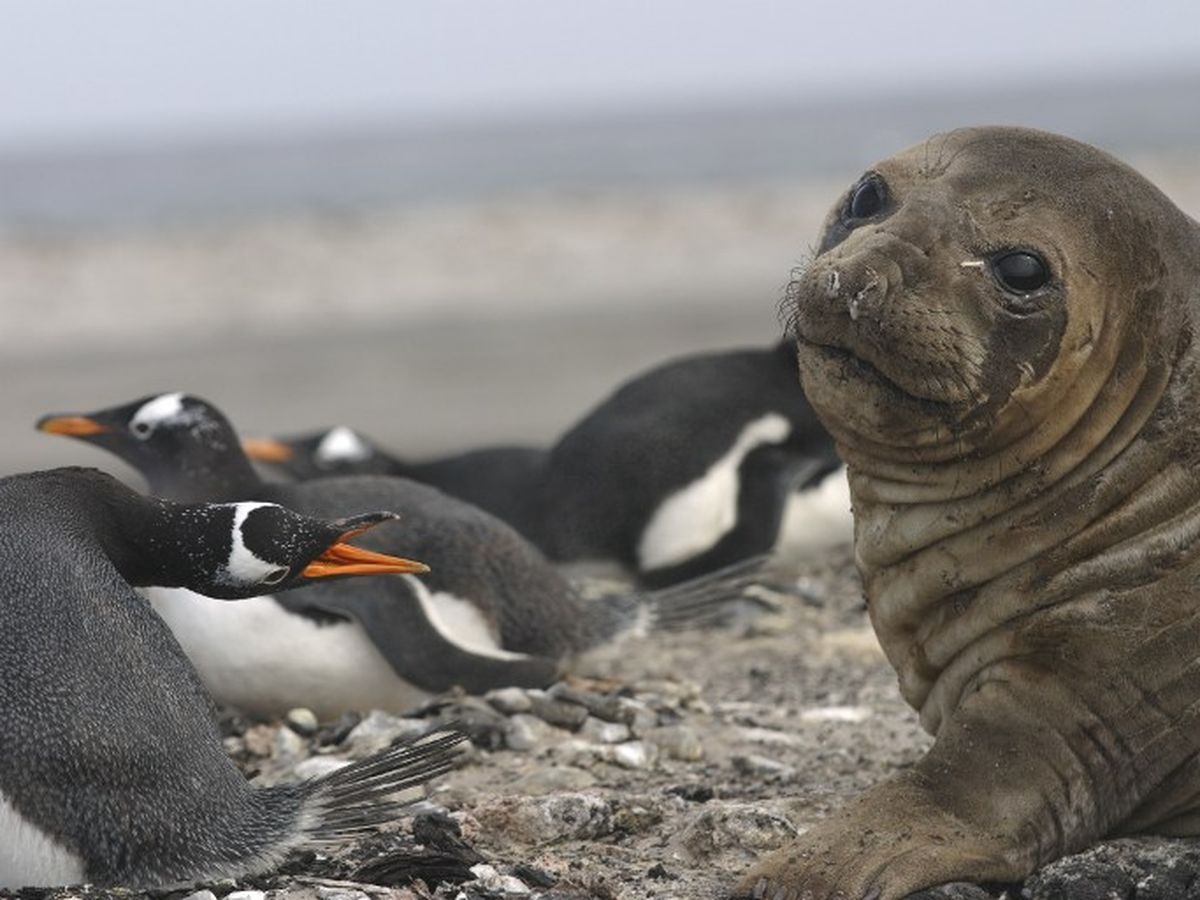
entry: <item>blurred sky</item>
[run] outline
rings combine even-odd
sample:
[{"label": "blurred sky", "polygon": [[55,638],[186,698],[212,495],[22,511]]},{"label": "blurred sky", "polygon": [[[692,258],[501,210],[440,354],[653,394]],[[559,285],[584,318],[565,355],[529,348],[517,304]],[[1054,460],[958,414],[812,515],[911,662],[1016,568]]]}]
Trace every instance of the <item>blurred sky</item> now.
[{"label": "blurred sky", "polygon": [[1200,3],[1190,0],[1055,2],[1032,0],[937,2],[930,0],[806,3],[784,0],[473,0],[104,0],[0,0],[0,149],[78,142],[175,138],[217,132],[249,133],[282,127],[323,128],[383,119],[395,122],[563,111],[575,112],[771,95],[793,98],[899,89],[1076,78],[1200,66]]}]

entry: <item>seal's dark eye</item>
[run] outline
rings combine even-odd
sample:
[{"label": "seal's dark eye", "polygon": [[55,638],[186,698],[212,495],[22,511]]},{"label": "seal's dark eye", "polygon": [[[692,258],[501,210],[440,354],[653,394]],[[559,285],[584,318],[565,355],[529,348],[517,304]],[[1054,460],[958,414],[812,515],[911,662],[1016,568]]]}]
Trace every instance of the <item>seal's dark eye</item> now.
[{"label": "seal's dark eye", "polygon": [[867,219],[879,213],[884,207],[886,199],[886,187],[880,178],[873,176],[867,179],[857,186],[851,195],[847,210],[848,216],[851,220],[858,220]]},{"label": "seal's dark eye", "polygon": [[1043,287],[1049,282],[1050,276],[1048,267],[1038,255],[1028,251],[1008,251],[992,260],[992,269],[996,278],[1005,289],[1012,292],[1024,294],[1033,292]]}]

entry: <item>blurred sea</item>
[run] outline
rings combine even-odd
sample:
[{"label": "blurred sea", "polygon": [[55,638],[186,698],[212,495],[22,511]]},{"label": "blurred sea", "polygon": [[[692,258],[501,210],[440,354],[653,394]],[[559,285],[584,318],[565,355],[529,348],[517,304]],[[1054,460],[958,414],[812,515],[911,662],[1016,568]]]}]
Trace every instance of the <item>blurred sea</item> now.
[{"label": "blurred sea", "polygon": [[590,114],[587,118],[569,112],[521,120],[490,118],[411,128],[366,127],[351,133],[296,132],[254,139],[215,135],[206,141],[156,146],[116,146],[0,153],[0,228],[7,230],[139,225],[296,212],[341,213],[391,207],[480,200],[512,193],[651,188],[848,177],[866,164],[937,131],[969,124],[1020,124],[1061,132],[1130,158],[1154,154],[1194,161],[1200,148],[1200,68],[1190,73],[966,91],[947,84],[942,92],[917,96],[879,94],[827,101],[756,100],[744,104]]}]

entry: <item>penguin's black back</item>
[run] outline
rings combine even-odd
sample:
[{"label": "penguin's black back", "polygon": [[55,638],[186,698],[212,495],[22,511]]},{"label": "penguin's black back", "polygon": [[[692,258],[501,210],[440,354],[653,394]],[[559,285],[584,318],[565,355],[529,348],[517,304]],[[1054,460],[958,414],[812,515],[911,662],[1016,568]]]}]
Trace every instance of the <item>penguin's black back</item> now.
[{"label": "penguin's black back", "polygon": [[482,448],[436,459],[397,465],[395,472],[431,486],[480,508],[505,521],[527,536],[532,532],[530,502],[548,456],[546,449],[526,446],[497,446]]},{"label": "penguin's black back", "polygon": [[[541,553],[510,526],[477,507],[406,478],[364,475],[335,477],[294,484],[264,485],[256,499],[272,501],[313,516],[328,516],[347,509],[386,507],[401,512],[399,523],[367,533],[358,541],[366,548],[422,559],[432,570],[420,578],[430,590],[473,600],[497,626],[504,649],[541,656],[560,657],[587,647],[595,641],[585,602]],[[369,579],[346,584],[316,584],[305,590],[303,600],[320,606],[322,599],[354,594],[356,603],[384,603],[395,588],[391,579]]]},{"label": "penguin's black back", "polygon": [[785,416],[791,427],[789,449],[824,460],[826,470],[837,466],[833,445],[799,386],[794,350],[786,343],[767,348],[696,355],[664,364],[630,380],[568,431],[551,450],[542,473],[537,501],[538,543],[552,559],[614,558],[637,568],[636,546],[645,525],[668,494],[699,479],[718,458],[730,448],[746,425],[772,412]]},{"label": "penguin's black back", "polygon": [[198,869],[197,861],[235,861],[240,847],[250,859],[267,843],[282,838],[298,814],[299,796],[287,791],[253,791],[225,755],[211,713],[211,702],[170,631],[120,575],[96,538],[95,529],[105,527],[105,514],[87,493],[87,479],[51,477],[53,472],[0,479],[0,692],[0,787],[19,813],[82,858],[93,881],[167,881]]}]

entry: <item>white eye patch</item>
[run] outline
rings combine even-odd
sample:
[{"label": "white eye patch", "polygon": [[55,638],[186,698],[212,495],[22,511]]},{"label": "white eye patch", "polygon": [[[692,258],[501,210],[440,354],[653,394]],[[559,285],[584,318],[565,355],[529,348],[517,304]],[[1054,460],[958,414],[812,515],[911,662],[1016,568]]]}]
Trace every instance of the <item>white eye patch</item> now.
[{"label": "white eye patch", "polygon": [[275,504],[252,502],[229,504],[234,510],[230,554],[224,569],[229,581],[236,584],[259,583],[265,580],[270,583],[269,575],[276,574],[282,567],[278,564],[261,559],[246,546],[242,529],[247,518],[254,510],[265,507],[274,507]]},{"label": "white eye patch", "polygon": [[149,401],[139,408],[130,421],[130,430],[139,437],[147,437],[162,423],[178,417],[183,411],[182,392],[176,392],[161,395]]},{"label": "white eye patch", "polygon": [[329,431],[319,443],[315,451],[316,461],[320,464],[328,464],[338,462],[355,462],[368,458],[373,453],[363,440],[351,429],[344,426],[337,426]]}]

